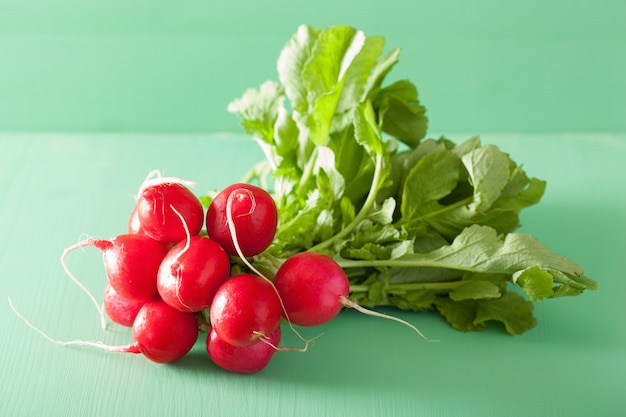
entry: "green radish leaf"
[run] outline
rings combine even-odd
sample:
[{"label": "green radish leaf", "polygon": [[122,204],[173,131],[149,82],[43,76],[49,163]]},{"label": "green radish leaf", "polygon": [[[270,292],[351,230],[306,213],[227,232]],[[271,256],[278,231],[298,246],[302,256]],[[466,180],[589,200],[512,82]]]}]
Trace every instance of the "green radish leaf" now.
[{"label": "green radish leaf", "polygon": [[[461,331],[480,331],[492,322],[500,323],[509,334],[520,334],[536,325],[532,302],[564,296],[576,296],[598,287],[596,282],[585,275],[581,267],[568,258],[556,254],[528,234],[518,233],[521,210],[541,201],[547,182],[528,175],[509,155],[492,144],[483,145],[478,135],[458,144],[445,137],[427,138],[428,119],[415,84],[407,80],[387,80],[392,70],[399,62],[401,48],[384,51],[385,39],[345,25],[320,29],[302,24],[284,46],[277,60],[277,81],[267,81],[228,104],[228,110],[240,117],[243,130],[257,142],[267,159],[251,168],[246,178],[271,187],[278,211],[278,226],[273,244],[252,260],[265,271],[271,271],[296,252],[311,251],[324,253],[336,260],[346,271],[351,285],[350,299],[366,307],[391,306],[407,310],[439,312],[453,327]],[[211,195],[200,198],[206,208],[211,202]]]}]

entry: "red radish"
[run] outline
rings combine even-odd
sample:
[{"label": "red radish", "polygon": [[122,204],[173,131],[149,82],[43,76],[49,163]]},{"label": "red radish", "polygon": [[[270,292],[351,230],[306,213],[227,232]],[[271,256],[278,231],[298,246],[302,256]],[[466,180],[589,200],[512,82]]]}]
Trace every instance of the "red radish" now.
[{"label": "red radish", "polygon": [[302,252],[288,258],[279,268],[274,279],[274,284],[282,300],[288,320],[294,324],[304,326],[316,326],[332,320],[341,310],[344,306],[344,302],[349,293],[349,282],[345,272],[333,259],[323,254],[310,252]]},{"label": "red radish", "polygon": [[250,374],[258,372],[265,368],[270,362],[273,356],[277,351],[277,346],[280,341],[281,335],[281,328],[277,327],[273,332],[268,335],[266,340],[261,340],[249,346],[243,347],[237,347],[227,343],[221,339],[215,330],[211,329],[206,340],[206,348],[209,356],[214,363],[221,368],[233,372],[245,374]]},{"label": "red radish", "polygon": [[157,280],[157,290],[164,301],[178,310],[190,312],[197,312],[210,306],[214,295],[220,285],[229,277],[230,269],[230,258],[218,243],[208,238],[197,236],[191,236],[185,241],[180,242],[171,248],[163,260],[158,271]]},{"label": "red radish", "polygon": [[418,329],[413,325],[399,318],[367,309],[347,298],[350,290],[348,277],[339,264],[329,257],[323,254],[314,252],[300,252],[290,257],[281,265],[276,273],[273,283],[281,298],[284,308],[285,317],[290,323],[303,326],[313,326],[325,323],[336,317],[343,307],[352,308],[364,314],[398,322],[412,329],[427,341],[438,341],[429,339]]},{"label": "red radish", "polygon": [[191,235],[197,235],[203,227],[204,221],[204,210],[200,201],[184,184],[173,182],[158,182],[156,183],[149,183],[140,190],[135,208],[138,221],[134,220],[132,212],[129,221],[133,231],[137,230],[142,232],[156,240],[164,242],[178,242],[184,240],[186,236],[185,230],[173,208],[182,215]]},{"label": "red radish", "polygon": [[178,360],[192,348],[198,338],[198,326],[196,316],[192,313],[185,313],[173,308],[161,300],[147,302],[140,310],[132,326],[132,334],[135,342],[128,348],[127,352],[141,353],[150,360],[160,363],[168,363]]},{"label": "red radish", "polygon": [[256,275],[248,274],[239,274],[228,279],[220,286],[216,293],[210,308],[210,323],[217,333],[225,342],[235,346],[242,347],[252,345],[260,339],[267,336],[279,326],[282,310],[281,303],[271,282]]},{"label": "red radish", "polygon": [[77,282],[70,272],[65,263],[65,258],[69,252],[81,247],[92,246],[100,249],[103,253],[103,260],[106,274],[111,285],[122,297],[132,300],[146,301],[154,298],[157,293],[156,279],[159,266],[168,251],[163,244],[147,236],[139,234],[123,234],[109,240],[89,238],[66,249],[62,254],[61,261],[68,275]]},{"label": "red radish", "polygon": [[234,233],[241,252],[245,257],[254,256],[264,251],[272,242],[275,236],[278,218],[276,205],[270,194],[262,188],[243,183],[236,183],[224,189],[218,193],[209,206],[206,216],[206,226],[208,235],[219,243],[231,255],[239,255],[233,240]]},{"label": "red radish", "polygon": [[131,327],[140,309],[145,303],[145,301],[129,300],[119,295],[108,282],[106,282],[103,300],[103,308],[109,318],[116,323],[124,326]]},{"label": "red radish", "polygon": [[198,327],[195,314],[180,312],[160,300],[146,302],[138,313],[132,326],[132,334],[134,342],[128,345],[118,346],[112,346],[99,342],[75,340],[69,341],[58,341],[53,339],[32,324],[16,310],[9,297],[9,303],[14,312],[30,327],[52,343],[64,346],[75,345],[96,347],[110,352],[142,354],[149,360],[159,363],[169,363],[178,360],[191,350],[198,337]]}]

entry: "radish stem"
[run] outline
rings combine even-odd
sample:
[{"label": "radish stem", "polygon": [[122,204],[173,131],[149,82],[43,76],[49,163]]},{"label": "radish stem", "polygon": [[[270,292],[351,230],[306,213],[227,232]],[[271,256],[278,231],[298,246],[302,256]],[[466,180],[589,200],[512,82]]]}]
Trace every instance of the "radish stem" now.
[{"label": "radish stem", "polygon": [[318,252],[331,246],[336,241],[352,233],[352,232],[359,223],[366,218],[375,202],[382,176],[383,160],[381,154],[376,156],[375,170],[371,185],[367,198],[363,204],[359,213],[355,216],[353,220],[340,231],[332,237],[313,246],[307,251],[314,252]]}]

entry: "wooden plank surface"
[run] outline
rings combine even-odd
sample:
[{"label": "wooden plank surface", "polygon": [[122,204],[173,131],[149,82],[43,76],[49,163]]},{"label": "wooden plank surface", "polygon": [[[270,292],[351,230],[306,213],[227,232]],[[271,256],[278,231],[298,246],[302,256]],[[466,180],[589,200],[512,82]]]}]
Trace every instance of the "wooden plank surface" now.
[{"label": "wooden plank surface", "polygon": [[[626,404],[622,391],[626,377],[626,355],[623,250],[626,246],[626,188],[624,184],[626,153],[625,134],[510,134],[484,136],[484,142],[498,144],[533,175],[549,181],[544,201],[523,214],[523,228],[558,252],[577,260],[600,285],[600,290],[574,298],[536,303],[537,328],[515,338],[494,327],[481,333],[458,333],[435,314],[392,313],[413,323],[441,343],[428,344],[402,326],[347,311],[321,329],[324,333],[306,353],[287,352],[277,355],[268,368],[252,377],[222,372],[208,361],[201,338],[188,357],[173,365],[156,365],[137,355],[110,353],[86,347],[64,347],[53,345],[24,324],[9,308],[7,296],[24,316],[57,340],[99,340],[112,345],[129,343],[129,330],[112,325],[103,332],[94,306],[63,271],[58,259],[63,249],[85,236],[111,237],[124,231],[134,192],[150,169],[162,169],[168,174],[198,181],[198,192],[237,181],[263,155],[249,139],[232,134],[156,135],[122,134],[56,134],[0,133],[0,315],[3,335],[0,340],[0,415],[7,416],[210,416],[429,416],[534,417],[619,416]],[[67,258],[71,270],[98,297],[105,281],[100,252],[85,247]]]}]

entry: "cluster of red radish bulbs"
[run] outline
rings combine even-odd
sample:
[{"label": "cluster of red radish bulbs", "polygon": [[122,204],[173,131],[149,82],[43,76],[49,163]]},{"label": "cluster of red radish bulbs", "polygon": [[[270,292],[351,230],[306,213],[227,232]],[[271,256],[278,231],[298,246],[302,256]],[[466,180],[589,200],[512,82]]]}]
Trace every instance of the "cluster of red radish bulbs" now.
[{"label": "cluster of red radish bulbs", "polygon": [[[295,348],[281,347],[281,322],[286,323],[299,335],[293,326],[316,326],[332,320],[344,306],[356,307],[348,300],[349,282],[344,270],[332,259],[319,253],[301,252],[289,258],[278,267],[271,279],[258,272],[249,261],[269,247],[275,236],[278,218],[276,205],[271,195],[263,189],[250,184],[236,183],[220,191],[205,210],[200,200],[190,189],[192,182],[160,176],[147,178],[140,188],[128,222],[128,232],[110,239],[89,238],[65,249],[61,259],[66,273],[88,293],[100,311],[103,327],[105,314],[115,323],[132,328],[133,343],[123,346],[108,346],[95,342],[84,342],[110,351],[142,354],[150,360],[160,363],[174,362],[188,353],[201,335],[206,333],[206,349],[209,357],[218,366],[231,372],[254,373],[266,367],[276,352]],[[69,252],[86,245],[101,249],[107,278],[102,307],[70,272],[64,260]],[[236,269],[233,264],[249,266]]]}]

